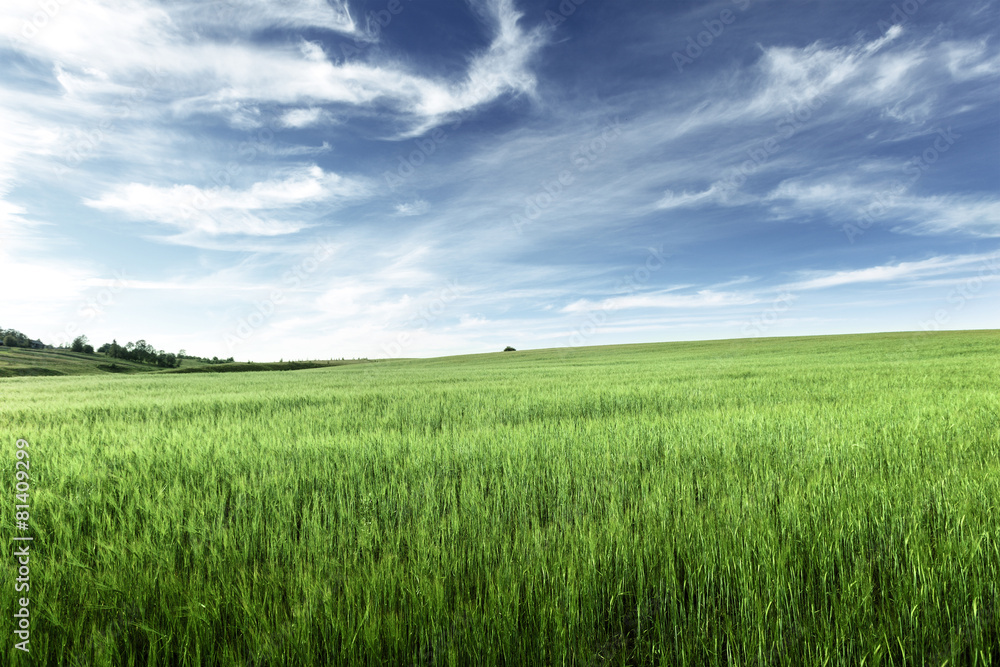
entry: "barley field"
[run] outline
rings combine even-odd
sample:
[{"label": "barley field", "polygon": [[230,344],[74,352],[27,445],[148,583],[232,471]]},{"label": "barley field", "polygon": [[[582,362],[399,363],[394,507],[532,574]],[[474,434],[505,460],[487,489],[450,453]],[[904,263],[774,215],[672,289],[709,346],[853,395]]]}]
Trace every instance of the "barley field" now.
[{"label": "barley field", "polygon": [[502,353],[426,360],[403,360],[284,372],[0,378],[0,433],[4,434],[2,495],[14,515],[16,439],[25,438],[30,452],[30,656],[13,648],[16,561],[8,557],[0,570],[2,662],[14,665],[992,665],[1000,657],[1000,331],[979,331],[678,343]]}]

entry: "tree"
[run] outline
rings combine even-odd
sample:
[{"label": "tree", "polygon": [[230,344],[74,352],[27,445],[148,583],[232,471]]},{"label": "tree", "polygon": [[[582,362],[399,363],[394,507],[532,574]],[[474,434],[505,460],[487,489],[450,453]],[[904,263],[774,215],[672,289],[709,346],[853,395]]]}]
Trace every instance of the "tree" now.
[{"label": "tree", "polygon": [[119,345],[116,340],[101,346],[97,351],[111,358],[153,364],[158,366],[171,368],[180,366],[180,357],[176,354],[158,350],[144,340],[140,339],[134,343],[130,342],[123,346]]},{"label": "tree", "polygon": [[172,353],[165,353],[161,351],[156,358],[156,364],[161,367],[171,368],[177,365],[176,355]]},{"label": "tree", "polygon": [[83,352],[86,354],[94,354],[95,351],[92,345],[88,344],[87,344],[83,346]]},{"label": "tree", "polygon": [[71,350],[74,352],[82,353],[89,341],[85,335],[80,335],[74,339],[71,346]]},{"label": "tree", "polygon": [[116,339],[113,339],[112,343],[106,345],[107,349],[106,354],[113,358],[123,358],[123,348],[117,343]]},{"label": "tree", "polygon": [[11,347],[31,347],[30,340],[26,335],[19,331],[14,329],[0,329],[0,337],[4,342],[5,345]]},{"label": "tree", "polygon": [[502,351],[507,352],[517,351],[516,350],[516,349],[510,346],[508,346]]}]

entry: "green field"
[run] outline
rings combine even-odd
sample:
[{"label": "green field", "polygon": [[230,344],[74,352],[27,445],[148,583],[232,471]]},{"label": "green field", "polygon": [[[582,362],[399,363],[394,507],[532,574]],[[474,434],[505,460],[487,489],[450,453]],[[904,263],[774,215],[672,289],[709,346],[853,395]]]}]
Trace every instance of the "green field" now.
[{"label": "green field", "polygon": [[32,349],[0,346],[0,378],[9,377],[152,373],[212,373],[295,370],[362,363],[368,363],[368,360],[325,360],[258,363],[243,362],[225,363],[206,363],[197,358],[184,357],[180,368],[161,368],[151,364],[110,358],[102,354],[89,354],[62,349]]},{"label": "green field", "polygon": [[32,349],[0,346],[0,377],[52,376],[114,373],[119,374],[154,372],[160,370],[156,366],[135,362],[108,358],[103,355],[79,353],[61,349]]},{"label": "green field", "polygon": [[[15,439],[30,441],[31,665],[1000,665],[1000,331],[772,339],[584,348],[386,362],[276,373],[99,375],[0,379],[0,429],[5,437],[2,495],[13,515]],[[2,663],[30,664],[13,646],[14,560],[7,558],[0,572]]]}]

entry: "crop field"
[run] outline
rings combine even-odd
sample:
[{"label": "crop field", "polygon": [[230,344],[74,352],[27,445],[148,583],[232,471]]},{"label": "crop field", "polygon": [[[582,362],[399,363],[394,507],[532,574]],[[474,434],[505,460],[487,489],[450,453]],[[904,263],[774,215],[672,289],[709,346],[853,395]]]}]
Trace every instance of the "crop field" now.
[{"label": "crop field", "polygon": [[30,442],[30,657],[13,648],[16,561],[8,557],[0,570],[0,663],[73,665],[997,665],[1000,653],[1000,331],[747,340],[583,348],[384,362],[281,372],[104,375],[0,378],[0,432],[4,433],[2,495],[14,513],[16,439]]}]

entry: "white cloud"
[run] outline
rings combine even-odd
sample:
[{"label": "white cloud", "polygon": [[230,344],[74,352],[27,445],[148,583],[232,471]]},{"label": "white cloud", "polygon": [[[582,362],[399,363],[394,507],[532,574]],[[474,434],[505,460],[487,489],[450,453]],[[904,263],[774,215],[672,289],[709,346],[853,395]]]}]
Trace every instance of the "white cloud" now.
[{"label": "white cloud", "polygon": [[193,185],[157,186],[134,183],[118,186],[97,199],[88,199],[83,203],[99,210],[122,213],[133,219],[156,222],[176,227],[185,232],[197,232],[208,235],[237,234],[272,236],[293,233],[306,227],[307,223],[293,213],[295,207],[306,204],[324,203],[331,207],[368,196],[371,190],[366,182],[329,173],[316,166],[295,170],[282,179],[259,182],[244,190],[223,187],[201,188]]},{"label": "white cloud", "polygon": [[281,124],[286,127],[297,128],[302,128],[317,124],[320,120],[326,116],[325,112],[321,109],[316,107],[293,109],[284,113],[281,118]]},{"label": "white cloud", "polygon": [[830,272],[812,272],[808,274],[813,276],[800,281],[783,285],[778,289],[790,292],[829,288],[862,283],[912,281],[920,278],[968,270],[976,265],[984,265],[988,262],[996,260],[997,254],[973,254],[956,256],[940,256],[918,261],[897,263],[859,269]]},{"label": "white cloud", "polygon": [[681,294],[657,293],[614,297],[598,301],[582,299],[568,305],[559,312],[566,313],[582,313],[594,311],[613,311],[640,308],[674,309],[716,307],[751,304],[757,302],[757,298],[748,293],[720,292],[705,288],[693,294]]},{"label": "white cloud", "polygon": [[425,200],[420,199],[412,202],[399,204],[394,207],[397,215],[405,217],[424,215],[430,208],[430,204]]},{"label": "white cloud", "polygon": [[713,184],[708,189],[701,192],[691,193],[687,191],[678,194],[668,190],[661,199],[655,204],[655,208],[663,210],[693,206],[709,203],[717,203],[723,199],[721,187],[717,184]]},{"label": "white cloud", "polygon": [[885,172],[880,179],[878,174],[868,176],[864,182],[849,176],[837,176],[824,180],[791,179],[783,182],[764,198],[785,217],[818,212],[848,221],[844,224],[862,230],[877,224],[889,224],[894,231],[918,234],[959,233],[984,237],[1000,237],[1000,198],[974,194],[922,196],[912,194],[906,182],[885,180]]},{"label": "white cloud", "polygon": [[959,81],[1000,76],[1000,54],[990,51],[987,40],[982,40],[975,42],[964,42],[950,41],[941,45],[943,55],[949,71],[954,79]]},{"label": "white cloud", "polygon": [[[0,23],[0,37],[9,37],[20,51],[60,67],[60,78],[69,96],[82,100],[121,91],[150,71],[157,72],[156,91],[172,101],[175,112],[183,114],[205,113],[225,115],[237,128],[251,127],[262,103],[299,106],[303,102],[340,105],[342,114],[354,108],[366,114],[375,103],[392,112],[416,134],[451,116],[493,100],[506,93],[533,94],[536,80],[528,65],[544,42],[541,30],[526,31],[519,26],[521,15],[510,0],[481,0],[477,3],[493,32],[492,42],[483,52],[471,55],[466,73],[454,80],[413,74],[407,65],[394,61],[333,63],[318,44],[302,41],[296,46],[263,46],[242,41],[255,29],[274,26],[324,27],[350,33],[357,30],[345,3],[328,4],[325,0],[300,0],[277,3],[260,0],[226,0],[194,12],[201,23],[188,27],[185,13],[192,5],[162,5],[149,1],[76,0],[64,7],[28,40],[20,37],[25,18],[38,11],[32,0],[14,0],[16,5]],[[205,22],[236,26],[243,34],[216,41],[203,37]],[[290,126],[301,127],[321,120],[321,113],[306,109],[291,109],[285,117]],[[234,13],[242,20],[234,22],[224,17]]]}]

